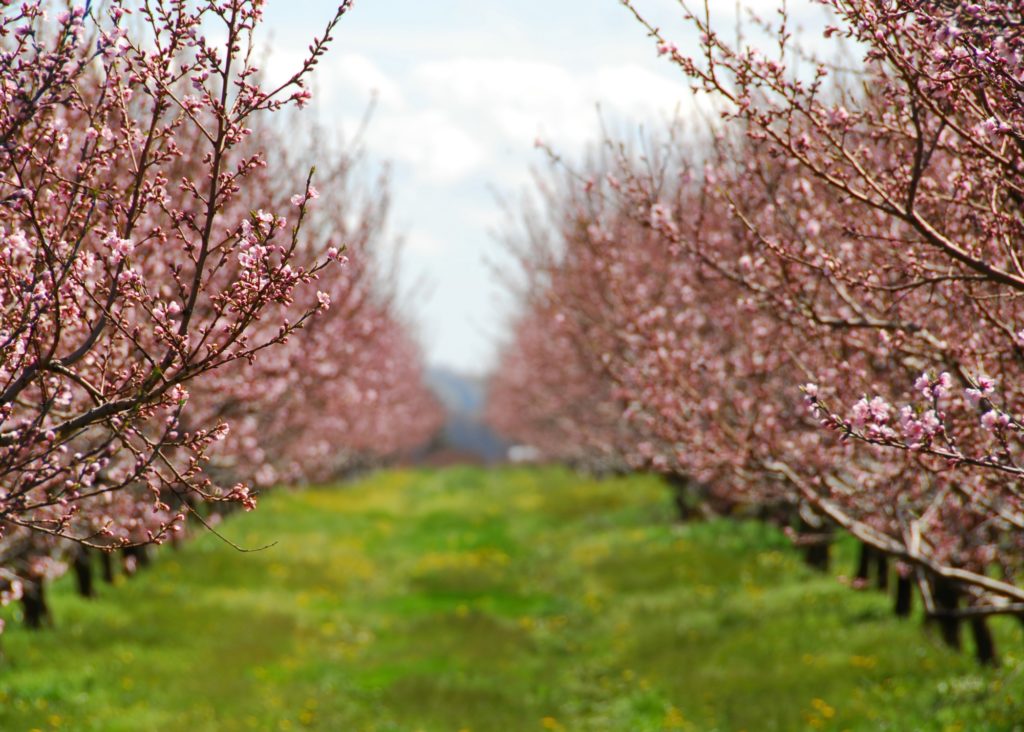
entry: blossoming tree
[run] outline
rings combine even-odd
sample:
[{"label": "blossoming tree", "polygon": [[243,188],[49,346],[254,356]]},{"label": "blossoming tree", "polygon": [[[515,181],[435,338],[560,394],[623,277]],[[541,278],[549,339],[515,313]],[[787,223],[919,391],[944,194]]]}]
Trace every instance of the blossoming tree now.
[{"label": "blossoming tree", "polygon": [[[0,581],[4,602],[21,596],[30,625],[44,620],[43,582],[72,559],[78,569],[86,548],[130,548],[176,535],[200,502],[253,505],[252,485],[271,462],[258,459],[241,418],[234,437],[224,419],[256,415],[275,427],[302,404],[310,431],[327,423],[310,401],[328,392],[345,394],[318,405],[348,414],[347,427],[363,429],[351,415],[386,403],[391,413],[374,426],[397,433],[380,451],[391,453],[432,427],[432,405],[420,386],[418,353],[378,287],[343,268],[345,237],[359,250],[379,233],[387,201],[369,202],[356,232],[345,229],[342,207],[306,232],[317,195],[310,170],[284,164],[283,145],[266,135],[279,111],[308,103],[307,81],[352,2],[341,2],[299,66],[279,84],[269,84],[257,66],[254,45],[262,15],[261,0],[72,4],[56,15],[53,3],[41,1],[3,4],[0,10],[0,410]],[[309,466],[280,474],[288,479],[328,474],[344,444],[373,438],[327,433],[314,461],[292,425],[291,441],[276,448],[275,460]],[[356,368],[373,372],[379,399],[339,385]],[[406,434],[394,426],[412,408],[420,422]],[[369,351],[336,365],[340,346]],[[322,235],[328,226],[335,228],[333,244]],[[237,469],[221,470],[226,454]]]},{"label": "blossoming tree", "polygon": [[[1020,375],[1017,154],[1019,38],[1008,30],[1020,10],[998,5],[831,2],[838,23],[825,34],[851,37],[865,52],[864,70],[855,74],[818,61],[809,77],[793,71],[789,59],[807,60],[791,43],[784,13],[777,28],[779,58],[724,42],[704,16],[687,15],[703,34],[702,55],[690,59],[651,26],[660,51],[720,102],[725,123],[699,156],[678,132],[637,154],[625,151],[560,192],[555,209],[592,241],[584,245],[562,236],[559,269],[597,287],[616,313],[597,319],[599,336],[590,337],[625,405],[623,416],[650,438],[638,442],[634,461],[648,459],[745,501],[781,502],[799,509],[800,525],[841,526],[880,554],[898,559],[903,608],[910,579],[916,578],[929,613],[940,618],[946,640],[958,644],[959,618],[969,617],[981,659],[995,660],[984,615],[1020,611],[1023,595],[1014,578],[1022,565],[1021,500],[1018,476]],[[622,281],[601,275],[616,266]]]}]

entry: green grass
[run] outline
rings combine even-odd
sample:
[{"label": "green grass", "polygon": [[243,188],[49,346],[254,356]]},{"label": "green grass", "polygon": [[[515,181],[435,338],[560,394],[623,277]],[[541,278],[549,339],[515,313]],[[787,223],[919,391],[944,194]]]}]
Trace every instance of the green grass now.
[{"label": "green grass", "polygon": [[[1013,620],[995,623],[1005,664],[998,670],[980,670],[968,656],[948,652],[915,621],[894,620],[885,595],[855,591],[806,570],[780,533],[760,524],[723,521],[674,526],[666,491],[650,477],[591,481],[557,469],[484,471],[459,467],[442,471],[386,472],[351,486],[272,495],[256,513],[228,521],[223,531],[244,546],[278,543],[266,551],[242,555],[206,534],[179,551],[164,549],[152,568],[88,601],[76,597],[66,579],[51,594],[57,628],[34,634],[20,628],[10,607],[0,666],[0,730],[140,730],[536,731],[773,730],[932,730],[973,732],[1024,730],[1024,638]],[[853,567],[852,545],[840,546],[840,570]]]}]

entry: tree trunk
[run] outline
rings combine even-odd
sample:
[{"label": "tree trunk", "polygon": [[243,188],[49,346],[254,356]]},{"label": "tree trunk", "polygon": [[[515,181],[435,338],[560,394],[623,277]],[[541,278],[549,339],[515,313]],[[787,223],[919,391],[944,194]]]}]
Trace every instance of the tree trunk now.
[{"label": "tree trunk", "polygon": [[949,615],[940,614],[944,611],[953,611],[957,609],[959,602],[959,593],[953,584],[941,578],[936,578],[932,583],[935,608],[939,615],[935,619],[938,624],[941,636],[946,645],[957,650],[961,650],[962,646],[960,630],[960,619]]},{"label": "tree trunk", "polygon": [[884,591],[888,589],[889,583],[889,561],[887,556],[883,552],[878,552],[875,557],[876,561],[876,588]]},{"label": "tree trunk", "polygon": [[857,568],[855,576],[855,580],[859,580],[866,583],[869,579],[869,575],[872,555],[872,548],[863,541],[860,545]]},{"label": "tree trunk", "polygon": [[114,583],[114,569],[112,556],[111,552],[103,551],[100,554],[101,569],[103,580],[108,583]]},{"label": "tree trunk", "polygon": [[803,552],[805,564],[813,569],[823,572],[828,572],[830,565],[830,551],[832,528],[822,517],[816,514],[808,506],[802,506],[797,513],[797,543],[803,545]]},{"label": "tree trunk", "polygon": [[995,642],[985,617],[973,617],[970,621],[971,629],[975,644],[976,656],[979,664],[994,667],[999,666],[999,661],[995,646]]},{"label": "tree trunk", "polygon": [[93,574],[92,557],[90,551],[86,547],[80,546],[75,551],[73,562],[73,567],[76,578],[76,582],[78,591],[81,596],[87,598],[91,598],[95,596],[95,591],[93,579]]},{"label": "tree trunk", "polygon": [[894,610],[896,617],[907,617],[911,614],[913,595],[913,582],[911,578],[898,575],[896,585]]},{"label": "tree trunk", "polygon": [[672,493],[674,506],[676,510],[678,520],[685,523],[694,519],[697,515],[695,503],[695,497],[689,479],[684,476],[672,473],[664,477]]},{"label": "tree trunk", "polygon": [[46,601],[44,580],[40,579],[27,579],[23,585],[23,591],[21,600],[23,608],[24,622],[27,628],[34,630],[42,629],[44,623],[51,619],[50,612]]},{"label": "tree trunk", "polygon": [[822,572],[828,572],[830,564],[830,543],[826,540],[822,540],[813,542],[804,547],[804,561],[809,567]]}]

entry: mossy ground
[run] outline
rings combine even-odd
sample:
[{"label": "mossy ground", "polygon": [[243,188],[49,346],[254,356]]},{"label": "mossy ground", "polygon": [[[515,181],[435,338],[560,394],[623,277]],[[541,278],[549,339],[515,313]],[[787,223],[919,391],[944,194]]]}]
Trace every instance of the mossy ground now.
[{"label": "mossy ground", "polygon": [[[10,624],[0,643],[0,730],[300,730],[457,732],[711,730],[1024,731],[1024,639],[1014,620],[995,623],[1004,662],[1000,670],[980,670],[968,655],[949,652],[915,620],[899,622],[890,614],[888,597],[872,591],[856,592],[806,570],[780,533],[761,524],[724,521],[675,526],[665,488],[647,476],[594,482],[559,469],[454,470],[382,472],[354,485],[272,494],[255,513],[227,521],[224,532],[246,547],[278,542],[266,551],[242,555],[210,535],[197,537],[180,551],[162,550],[152,568],[88,601],[75,596],[66,578],[51,593],[56,627],[36,634],[19,628],[14,607],[2,611]],[[841,545],[836,559],[840,570],[853,568],[853,546]]]}]

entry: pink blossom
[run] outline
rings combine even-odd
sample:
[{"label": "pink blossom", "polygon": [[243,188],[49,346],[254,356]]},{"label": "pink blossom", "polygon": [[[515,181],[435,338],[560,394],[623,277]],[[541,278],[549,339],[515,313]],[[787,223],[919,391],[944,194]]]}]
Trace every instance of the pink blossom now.
[{"label": "pink blossom", "polygon": [[850,115],[844,106],[837,106],[831,108],[828,112],[828,116],[827,118],[829,126],[834,127],[841,127],[846,125],[850,119]]},{"label": "pink blossom", "polygon": [[995,409],[991,409],[982,415],[981,420],[981,424],[986,430],[993,431],[1002,430],[1009,426],[1010,422],[1009,416]]},{"label": "pink blossom", "polygon": [[678,228],[673,218],[673,214],[670,208],[666,204],[658,203],[651,207],[650,219],[651,225],[655,229],[664,231],[668,235],[673,236],[678,232]]},{"label": "pink blossom", "polygon": [[317,189],[310,185],[307,189],[305,194],[296,194],[291,197],[290,202],[295,206],[300,206],[309,201],[318,199],[320,195]]},{"label": "pink blossom", "polygon": [[131,254],[134,249],[134,245],[131,240],[122,238],[112,231],[103,242],[111,249],[111,261],[118,262]]},{"label": "pink blossom", "polygon": [[872,420],[877,423],[885,423],[889,418],[891,406],[886,400],[881,397],[877,396],[870,401],[870,411]]},{"label": "pink blossom", "polygon": [[860,428],[864,427],[868,422],[871,417],[871,409],[867,398],[863,398],[854,405],[851,411],[851,421],[854,426]]}]

